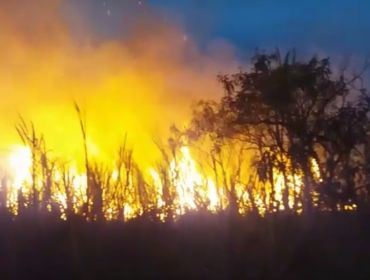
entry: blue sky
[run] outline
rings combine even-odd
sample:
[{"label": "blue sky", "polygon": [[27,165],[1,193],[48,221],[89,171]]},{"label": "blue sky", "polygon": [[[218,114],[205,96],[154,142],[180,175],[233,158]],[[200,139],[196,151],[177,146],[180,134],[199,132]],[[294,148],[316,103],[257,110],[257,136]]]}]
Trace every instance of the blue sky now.
[{"label": "blue sky", "polygon": [[[370,1],[313,0],[309,1],[275,0],[250,0],[228,1],[224,0],[202,1],[184,1],[154,0],[150,2],[173,15],[180,18],[188,30],[201,40],[210,40],[217,36],[227,39],[240,48],[271,47],[275,46],[305,48],[316,48],[330,51],[352,53],[370,54]],[[201,30],[203,25],[206,30]]]},{"label": "blue sky", "polygon": [[284,49],[295,48],[302,53],[321,52],[329,55],[350,56],[365,58],[370,57],[370,1],[362,0],[312,0],[308,1],[278,0],[146,0],[139,1],[132,0],[67,0],[68,6],[67,12],[72,11],[85,17],[90,27],[98,37],[105,38],[120,36],[125,32],[124,26],[130,27],[135,24],[135,20],[146,13],[154,13],[170,24],[174,22],[181,25],[185,30],[201,47],[220,39],[225,40],[235,47],[239,55],[252,52],[255,48],[270,49],[277,47]]}]

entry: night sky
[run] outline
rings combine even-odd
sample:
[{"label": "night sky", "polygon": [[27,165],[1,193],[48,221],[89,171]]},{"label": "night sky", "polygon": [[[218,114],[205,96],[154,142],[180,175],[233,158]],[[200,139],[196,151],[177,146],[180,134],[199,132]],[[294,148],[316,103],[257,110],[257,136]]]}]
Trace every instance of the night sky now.
[{"label": "night sky", "polygon": [[185,32],[184,36],[192,38],[200,47],[205,49],[211,42],[222,40],[232,45],[239,57],[247,56],[257,48],[268,50],[278,47],[284,50],[294,48],[301,53],[319,53],[332,56],[345,56],[367,58],[370,54],[370,1],[362,0],[315,0],[307,1],[285,0],[281,1],[269,0],[168,0],[144,0],[140,1],[128,0],[67,0],[64,4],[64,12],[67,18],[83,18],[86,24],[93,32],[96,37],[102,40],[108,40],[123,35],[140,17],[155,14],[156,18],[166,24],[176,24],[182,27]]}]

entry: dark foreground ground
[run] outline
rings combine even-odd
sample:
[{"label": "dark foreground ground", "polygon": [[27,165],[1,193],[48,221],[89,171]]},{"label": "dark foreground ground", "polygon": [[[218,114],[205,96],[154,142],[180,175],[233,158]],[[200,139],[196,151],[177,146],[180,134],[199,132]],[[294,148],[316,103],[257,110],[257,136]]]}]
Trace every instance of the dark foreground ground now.
[{"label": "dark foreground ground", "polygon": [[186,216],[176,223],[166,224],[149,222],[143,218],[126,224],[118,223],[88,223],[80,221],[64,222],[42,218],[26,218],[15,220],[0,215],[0,279],[370,279],[370,215],[355,213],[322,213],[309,219],[291,216],[273,216],[263,219],[248,217],[230,220],[226,215],[195,214]]}]

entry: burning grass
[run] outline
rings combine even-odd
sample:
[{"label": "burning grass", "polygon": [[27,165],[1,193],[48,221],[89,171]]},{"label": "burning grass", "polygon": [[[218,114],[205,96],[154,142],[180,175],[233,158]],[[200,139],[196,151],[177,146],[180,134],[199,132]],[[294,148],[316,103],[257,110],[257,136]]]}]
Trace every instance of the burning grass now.
[{"label": "burning grass", "polygon": [[[244,215],[253,212],[263,216],[267,213],[282,211],[296,213],[302,213],[303,197],[302,188],[303,182],[302,175],[298,172],[285,175],[277,168],[273,168],[272,182],[264,182],[253,168],[251,153],[242,143],[233,141],[225,143],[216,150],[210,146],[201,143],[202,150],[197,149],[200,143],[186,145],[183,136],[177,139],[171,138],[167,145],[157,145],[163,158],[157,164],[143,170],[135,160],[134,151],[128,146],[126,138],[119,148],[113,163],[99,162],[88,153],[86,124],[80,114],[79,108],[76,106],[81,126],[82,139],[85,162],[83,168],[66,163],[59,159],[55,159],[47,148],[43,136],[37,133],[32,123],[28,124],[22,118],[17,130],[25,146],[15,146],[9,156],[9,171],[3,178],[1,188],[5,207],[14,215],[19,215],[22,211],[51,212],[64,220],[73,215],[78,215],[88,220],[118,220],[125,221],[142,216],[150,216],[154,219],[163,221],[175,219],[187,213],[200,210],[218,213],[228,210]],[[313,159],[311,167],[317,181],[321,180],[320,171]],[[344,210],[355,210],[357,206],[349,203],[337,206]],[[319,196],[316,192],[316,206],[318,207]],[[315,200],[315,193],[311,199]]]},{"label": "burning grass", "polygon": [[[88,126],[84,112],[75,104],[81,136],[70,135],[65,139],[80,139],[80,150],[83,160],[81,164],[58,157],[48,147],[42,134],[38,133],[33,124],[21,118],[16,128],[23,144],[10,152],[8,170],[4,174],[1,186],[3,206],[16,216],[29,208],[37,212],[51,212],[63,219],[67,219],[72,215],[78,215],[89,221],[114,220],[126,221],[141,216],[149,216],[153,219],[163,221],[177,219],[188,212],[201,211],[219,213],[227,210],[239,215],[254,213],[262,216],[275,212],[310,213],[315,210],[324,211],[351,211],[369,204],[369,119],[370,103],[364,89],[354,90],[360,75],[348,81],[345,76],[333,77],[330,73],[330,65],[327,59],[319,60],[315,57],[304,63],[297,62],[290,52],[283,61],[278,52],[271,55],[257,54],[253,70],[219,77],[226,94],[218,101],[202,101],[195,107],[191,121],[182,130],[173,125],[166,145],[154,140],[152,145],[158,147],[151,152],[161,155],[156,160],[144,165],[143,156],[137,157],[126,136],[114,155],[104,156],[95,152],[100,148],[90,142]],[[276,99],[277,94],[285,94],[286,103]],[[293,81],[291,85],[286,86],[285,79]]]}]

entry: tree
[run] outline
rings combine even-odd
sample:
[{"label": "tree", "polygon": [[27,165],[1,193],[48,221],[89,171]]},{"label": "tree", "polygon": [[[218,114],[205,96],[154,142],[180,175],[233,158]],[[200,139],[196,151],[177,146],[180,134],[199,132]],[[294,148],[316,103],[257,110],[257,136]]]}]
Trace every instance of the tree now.
[{"label": "tree", "polygon": [[[197,137],[203,134],[210,134],[217,138],[234,138],[246,143],[255,149],[255,166],[261,180],[270,184],[272,194],[274,190],[273,169],[283,173],[286,184],[290,177],[288,173],[294,174],[298,172],[303,173],[303,191],[302,202],[306,211],[310,212],[314,203],[312,196],[314,192],[321,192],[323,198],[334,199],[332,208],[339,202],[345,203],[355,201],[357,186],[354,179],[366,161],[360,147],[366,144],[366,134],[369,121],[368,115],[370,104],[366,91],[363,87],[357,88],[362,72],[349,80],[343,72],[337,76],[332,74],[329,58],[320,59],[315,56],[306,62],[297,61],[294,52],[289,52],[283,60],[277,51],[271,54],[257,54],[252,58],[253,65],[250,70],[230,75],[223,75],[218,78],[226,91],[219,102],[200,102],[195,110],[190,134]],[[317,165],[319,176],[315,175],[314,165]]]}]

